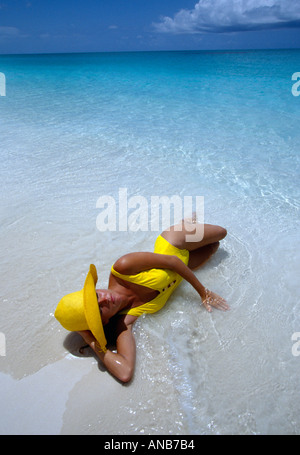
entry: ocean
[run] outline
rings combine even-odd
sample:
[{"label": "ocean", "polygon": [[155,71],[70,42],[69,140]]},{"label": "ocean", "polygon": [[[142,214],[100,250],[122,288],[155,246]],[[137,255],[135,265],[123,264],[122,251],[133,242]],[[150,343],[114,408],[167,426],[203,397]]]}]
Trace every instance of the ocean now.
[{"label": "ocean", "polygon": [[[158,435],[239,434],[300,434],[299,376],[300,366],[299,215],[300,88],[292,77],[300,68],[300,50],[270,50],[266,51],[108,53],[21,55],[0,55],[1,88],[0,107],[1,247],[0,360],[1,434],[141,434]],[[106,287],[111,264],[121,255],[131,251],[151,251],[159,231],[150,228],[150,212],[148,229],[119,228],[119,193],[125,189],[131,203],[142,198],[150,204],[152,196],[204,198],[204,222],[224,226],[229,231],[215,256],[196,274],[202,283],[226,299],[231,308],[229,312],[206,312],[193,288],[185,281],[161,312],[139,318],[134,327],[137,346],[136,372],[132,382],[124,387],[107,373],[88,350],[84,355],[79,354],[80,339],[64,330],[53,317],[55,308],[62,295],[81,289],[90,263],[96,264],[99,277],[98,288]],[[97,220],[102,210],[97,202],[103,196],[115,201],[116,229],[101,231]]]}]

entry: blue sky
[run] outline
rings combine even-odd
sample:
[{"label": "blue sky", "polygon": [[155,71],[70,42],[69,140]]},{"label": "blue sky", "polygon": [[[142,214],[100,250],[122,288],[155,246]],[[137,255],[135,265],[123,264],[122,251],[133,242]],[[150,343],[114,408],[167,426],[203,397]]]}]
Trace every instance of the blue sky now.
[{"label": "blue sky", "polygon": [[0,53],[96,52],[117,51],[135,51],[231,49],[288,48],[300,48],[300,0],[0,0]]}]

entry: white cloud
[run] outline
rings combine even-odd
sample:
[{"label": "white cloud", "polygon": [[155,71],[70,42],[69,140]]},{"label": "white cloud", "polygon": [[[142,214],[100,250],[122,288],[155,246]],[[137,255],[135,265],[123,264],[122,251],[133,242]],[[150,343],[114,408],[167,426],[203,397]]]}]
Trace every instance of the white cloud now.
[{"label": "white cloud", "polygon": [[0,26],[0,42],[3,43],[11,41],[19,40],[24,38],[28,38],[29,35],[24,33],[17,28],[16,27],[6,26]]},{"label": "white cloud", "polygon": [[20,33],[20,31],[15,27],[0,26],[0,36],[3,37],[14,37],[19,35]]},{"label": "white cloud", "polygon": [[183,33],[228,32],[252,30],[258,30],[283,27],[300,27],[300,4],[299,0],[201,0],[196,3],[194,8],[190,10],[183,9],[176,13],[173,18],[165,16],[161,18],[161,22],[153,24],[157,31],[167,33]]}]

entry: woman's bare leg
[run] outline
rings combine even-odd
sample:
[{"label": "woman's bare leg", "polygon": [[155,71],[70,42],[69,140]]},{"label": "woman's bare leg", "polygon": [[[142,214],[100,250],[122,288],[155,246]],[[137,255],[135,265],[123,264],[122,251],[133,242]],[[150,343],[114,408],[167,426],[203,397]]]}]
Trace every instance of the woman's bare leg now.
[{"label": "woman's bare leg", "polygon": [[[194,223],[195,227],[194,230],[192,222],[187,228],[184,221],[167,229],[160,234],[170,243],[176,247],[182,249],[186,249],[192,251],[207,245],[217,242],[221,240],[227,235],[227,231],[223,227],[214,225],[206,224],[202,225]],[[203,236],[199,240],[195,241],[187,241],[187,237],[196,234],[196,229],[203,230]]]},{"label": "woman's bare leg", "polygon": [[188,265],[190,269],[195,270],[204,265],[217,250],[219,246],[219,242],[214,242],[214,243],[204,246],[192,251],[190,251]]},{"label": "woman's bare leg", "polygon": [[[167,241],[176,247],[182,249],[186,249],[190,252],[189,267],[193,270],[203,265],[217,250],[219,246],[219,241],[223,239],[227,235],[227,231],[223,227],[214,225],[206,224],[202,225],[202,226],[191,221],[189,225],[187,225],[187,220],[182,220],[182,222],[176,225],[172,226],[161,234]],[[203,232],[202,240],[194,241],[187,241],[187,236],[197,233],[196,232],[197,227],[199,232]],[[194,230],[192,225],[195,225]]]}]

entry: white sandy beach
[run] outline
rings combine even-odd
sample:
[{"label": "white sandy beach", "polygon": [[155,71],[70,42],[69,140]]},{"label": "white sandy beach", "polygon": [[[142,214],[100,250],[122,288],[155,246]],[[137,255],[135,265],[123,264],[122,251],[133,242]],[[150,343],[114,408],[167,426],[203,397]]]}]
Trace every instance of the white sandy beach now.
[{"label": "white sandy beach", "polygon": [[[270,281],[263,291],[257,291],[262,279],[254,273],[255,262],[245,247],[229,234],[215,257],[198,272],[206,283],[218,282],[216,291],[223,291],[231,305],[230,313],[214,312],[210,315],[200,306],[194,291],[187,283],[183,283],[167,307],[155,315],[142,317],[136,324],[137,356],[136,372],[132,383],[123,386],[104,370],[88,348],[82,356],[78,349],[83,344],[79,336],[64,331],[53,317],[54,297],[59,281],[62,293],[73,285],[64,275],[71,259],[59,265],[59,277],[52,271],[32,284],[32,290],[26,301],[34,301],[33,309],[40,295],[39,280],[44,280],[46,312],[32,313],[22,303],[24,295],[17,287],[14,302],[19,308],[13,326],[7,325],[6,357],[1,357],[1,434],[125,434],[169,435],[204,434],[285,434],[298,432],[298,403],[293,398],[298,372],[297,359],[291,355],[291,326],[281,318],[280,301],[274,297],[275,308],[262,308],[261,304],[276,284]],[[31,275],[38,275],[39,261],[31,263]],[[243,269],[235,263],[241,255],[247,260]],[[73,270],[78,272],[78,281],[84,277],[84,272],[79,273],[80,263],[78,259],[78,264]],[[290,398],[287,414],[282,415],[285,400]],[[104,275],[109,272],[104,266],[99,280],[104,284]],[[249,305],[255,292],[256,305]],[[242,296],[238,290],[246,282]],[[292,322],[297,316],[292,313],[289,318]],[[86,249],[89,242],[84,241]]]}]

